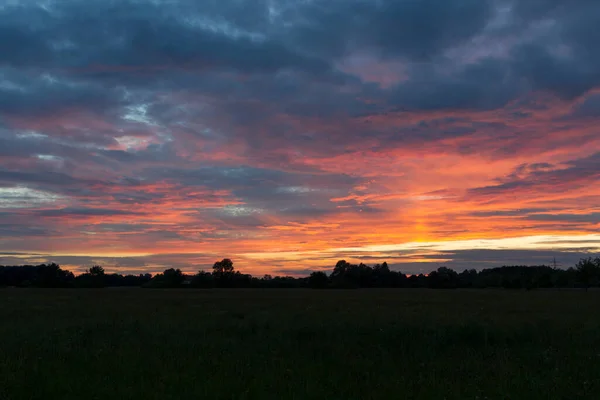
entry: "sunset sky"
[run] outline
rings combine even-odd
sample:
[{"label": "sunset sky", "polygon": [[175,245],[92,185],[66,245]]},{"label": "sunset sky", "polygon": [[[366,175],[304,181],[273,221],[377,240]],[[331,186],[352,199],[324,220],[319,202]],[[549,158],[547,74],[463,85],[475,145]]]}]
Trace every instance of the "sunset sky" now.
[{"label": "sunset sky", "polygon": [[156,272],[172,266],[190,272],[210,268],[214,261],[228,256],[243,272],[299,275],[331,267],[340,259],[371,264],[384,261],[404,273],[427,272],[443,265],[459,270],[504,265],[558,263],[566,268],[587,252],[600,250],[600,37],[598,0],[231,0],[149,1],[103,0],[3,0],[0,5],[0,265],[28,264],[53,261],[77,272],[97,263],[112,272]]}]

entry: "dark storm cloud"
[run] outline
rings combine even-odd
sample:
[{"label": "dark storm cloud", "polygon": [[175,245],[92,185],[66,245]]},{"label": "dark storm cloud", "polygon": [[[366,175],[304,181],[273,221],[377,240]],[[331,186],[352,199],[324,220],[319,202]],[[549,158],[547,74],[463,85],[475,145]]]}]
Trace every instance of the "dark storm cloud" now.
[{"label": "dark storm cloud", "polygon": [[[546,91],[567,99],[571,99],[584,93],[600,83],[600,57],[593,47],[600,39],[596,26],[600,8],[597,2],[589,1],[577,2],[577,7],[567,7],[565,2],[540,1],[534,6],[529,1],[513,3],[508,19],[502,27],[475,30],[468,38],[487,37],[490,42],[490,49],[499,44],[510,47],[504,54],[479,55],[477,61],[464,61],[448,55],[433,60],[433,64],[415,64],[409,80],[399,86],[393,100],[405,107],[419,109],[467,108],[484,109],[501,107],[530,91]],[[473,48],[465,53],[469,56],[490,50]],[[461,44],[460,40],[454,40],[442,49],[448,49]],[[417,60],[413,56],[408,62]],[[461,2],[445,2],[455,4]]]},{"label": "dark storm cloud", "polygon": [[[275,3],[242,1],[229,3],[195,2],[144,3],[136,2],[56,2],[47,7],[6,7],[0,14],[3,24],[0,33],[0,53],[4,54],[3,64],[15,67],[67,71],[73,68],[94,80],[120,74],[135,82],[136,68],[147,66],[155,69],[154,74],[166,69],[177,75],[188,70],[198,72],[231,68],[243,72],[270,72],[290,68],[318,75],[328,73],[333,63],[356,51],[374,51],[386,58],[403,59],[409,64],[416,62],[410,81],[398,92],[396,102],[413,108],[470,107],[483,102],[483,107],[496,107],[529,87],[520,86],[519,81],[525,77],[534,88],[554,90],[565,95],[575,95],[588,88],[598,78],[596,57],[591,55],[595,38],[594,32],[591,18],[598,6],[592,2],[578,3],[578,7],[566,8],[555,2],[517,2],[513,6],[509,33],[516,34],[544,18],[557,18],[556,34],[516,46],[508,60],[492,58],[449,74],[442,74],[417,63],[424,59],[444,64],[443,51],[466,43],[483,32],[497,13],[497,2],[476,0],[444,1],[435,0],[395,1],[336,0],[328,2],[293,3],[280,1]],[[560,57],[552,54],[547,48],[559,44],[570,46],[577,57]],[[405,92],[414,93],[415,98],[405,98]]]},{"label": "dark storm cloud", "polygon": [[335,0],[328,2],[307,2],[304,7],[298,7],[293,10],[301,15],[301,21],[293,35],[303,45],[308,49],[318,49],[320,53],[326,55],[335,54],[340,57],[350,52],[358,50],[380,51],[387,56],[394,57],[401,56],[417,60],[429,59],[448,47],[456,45],[468,39],[482,30],[493,13],[492,2],[485,0],[462,0],[454,1],[432,0],[414,1],[410,0],[390,1]]},{"label": "dark storm cloud", "polygon": [[[276,98],[284,112],[314,115],[319,110],[327,116],[329,106],[347,103],[349,96],[325,96],[336,91],[319,89],[318,79],[336,76],[333,85],[357,84],[332,67],[346,61],[347,56],[367,52],[382,60],[397,60],[406,65],[409,78],[385,95],[384,105],[415,109],[498,108],[530,90],[548,90],[565,97],[579,95],[597,84],[600,77],[600,58],[593,50],[598,40],[593,15],[597,15],[598,5],[591,1],[578,2],[578,7],[567,8],[554,1],[515,2],[501,27],[493,27],[504,3],[484,0],[442,1],[438,0],[398,1],[336,0],[332,1],[295,2],[279,1],[194,2],[186,1],[159,3],[122,1],[52,2],[43,7],[30,4],[6,7],[0,11],[0,64],[9,69],[4,79],[13,85],[0,85],[0,104],[11,113],[40,111],[61,105],[77,105],[97,109],[125,104],[123,89],[129,88],[131,97],[142,90],[194,87],[198,90],[235,91],[238,99],[250,93],[265,102]],[[477,53],[477,49],[468,50],[474,39],[484,37],[499,43],[523,36],[504,56],[482,55],[475,61],[467,61],[448,55],[446,51],[466,46],[465,53]],[[245,80],[255,75],[256,88],[252,90],[219,74],[228,70],[243,74]],[[547,33],[527,38],[527,32],[548,20],[554,24]],[[295,76],[292,86],[273,72],[293,70],[310,74]],[[15,90],[27,75],[33,79],[23,90]],[[377,93],[366,84],[359,91]],[[312,102],[301,102],[304,94]],[[233,118],[243,112],[239,107]],[[565,54],[552,50],[563,48]]]},{"label": "dark storm cloud", "polygon": [[519,87],[511,76],[510,66],[490,59],[486,59],[473,65],[469,65],[459,72],[452,74],[430,71],[426,68],[415,72],[409,81],[399,86],[392,97],[392,101],[402,107],[412,110],[465,109],[493,109],[504,106],[507,102],[523,92],[523,88]]},{"label": "dark storm cloud", "polygon": [[[595,86],[600,82],[600,73],[595,70],[599,65],[600,60],[585,60],[581,58],[562,57],[552,54],[547,47],[540,44],[527,44],[515,48],[512,55],[513,59],[511,67],[519,79],[524,79],[529,84],[524,88],[535,91],[548,91],[567,99],[572,99],[584,93]],[[559,44],[549,44],[554,46]]]},{"label": "dark storm cloud", "polygon": [[[220,80],[211,75],[229,71],[244,73],[273,73],[280,70],[300,70],[314,77],[331,75],[331,68],[327,60],[300,53],[276,38],[259,31],[251,32],[245,30],[263,28],[268,18],[267,2],[248,2],[222,3],[185,1],[162,3],[93,0],[89,1],[50,2],[45,5],[26,4],[10,5],[0,9],[0,112],[15,115],[32,115],[76,107],[95,111],[110,110],[143,100],[142,91],[185,89],[191,87],[206,86],[205,90]],[[220,91],[231,84],[223,82],[217,85]]]},{"label": "dark storm cloud", "polygon": [[585,0],[577,1],[576,6],[571,7],[568,3],[556,0],[543,1],[539,0],[521,2],[517,1],[513,2],[515,19],[520,23],[545,22],[551,25],[552,29],[533,43],[523,45],[515,50],[518,67],[533,85],[533,89],[551,90],[566,97],[574,97],[581,94],[600,83],[600,56],[594,47],[600,39],[600,33],[597,28],[598,15],[600,15],[600,3],[593,0]]},{"label": "dark storm cloud", "polygon": [[[38,6],[28,7],[24,6],[6,7],[0,15],[4,22],[0,31],[0,53],[4,54],[4,64],[20,67],[51,68],[68,68],[73,72],[80,68],[85,73],[111,73],[111,68],[126,67],[157,67],[226,68],[271,72],[283,68],[299,66],[306,70],[320,70],[328,67],[323,62],[300,55],[259,33],[243,32],[224,17],[236,14],[243,19],[249,20],[247,10],[255,9],[254,15],[258,22],[263,19],[267,10],[263,7],[251,7],[250,2],[235,2],[231,10],[227,10],[227,3],[221,3],[220,12],[213,12],[212,18],[203,6],[190,1],[161,3],[124,1],[92,1],[53,2],[47,7]],[[210,8],[217,11],[214,3]]]},{"label": "dark storm cloud", "polygon": [[[33,115],[51,115],[53,111],[77,108],[83,106],[96,112],[100,112],[111,108],[118,107],[122,102],[122,94],[119,90],[104,87],[96,82],[87,80],[75,79],[57,74],[52,71],[36,67],[31,70],[20,70],[13,65],[13,68],[3,68],[0,60],[0,115],[31,117]],[[4,53],[3,57],[10,57],[12,53]],[[0,35],[0,47],[3,40]],[[2,20],[0,11],[0,25]]]}]

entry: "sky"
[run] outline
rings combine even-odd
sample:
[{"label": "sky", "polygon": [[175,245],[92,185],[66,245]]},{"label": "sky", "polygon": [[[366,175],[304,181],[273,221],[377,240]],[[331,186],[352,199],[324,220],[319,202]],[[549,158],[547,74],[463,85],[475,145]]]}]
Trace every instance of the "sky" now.
[{"label": "sky", "polygon": [[571,266],[580,257],[600,251],[600,55],[599,2],[595,0],[185,0],[5,0],[0,3],[0,265],[29,264],[53,261],[76,272],[98,263],[110,271],[126,273],[158,272],[173,266],[191,272],[210,268],[215,261],[229,256],[238,270],[254,274],[300,275],[332,267],[338,259],[371,264],[384,261],[404,273],[428,272],[444,264],[457,270],[519,264]]}]

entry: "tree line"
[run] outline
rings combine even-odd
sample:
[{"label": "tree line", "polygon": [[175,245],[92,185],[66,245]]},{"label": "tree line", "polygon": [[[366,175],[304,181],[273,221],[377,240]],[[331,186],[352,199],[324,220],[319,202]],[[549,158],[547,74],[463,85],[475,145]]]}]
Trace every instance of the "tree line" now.
[{"label": "tree line", "polygon": [[329,274],[323,271],[312,272],[309,276],[300,278],[266,275],[260,278],[245,274],[235,270],[230,258],[215,262],[211,272],[201,271],[194,275],[186,275],[179,269],[170,268],[159,274],[122,275],[115,273],[108,273],[100,266],[91,267],[84,274],[76,275],[54,263],[34,266],[0,266],[0,287],[78,288],[125,287],[170,288],[188,287],[193,288],[313,288],[317,289],[336,288],[430,288],[434,289],[479,288],[529,289],[542,288],[581,288],[600,287],[600,257],[582,259],[573,267],[566,269],[560,269],[547,266],[507,266],[480,270],[469,269],[459,273],[447,267],[441,267],[427,274],[408,275],[390,269],[387,263],[377,264],[372,267],[362,263],[353,264],[341,259]]}]

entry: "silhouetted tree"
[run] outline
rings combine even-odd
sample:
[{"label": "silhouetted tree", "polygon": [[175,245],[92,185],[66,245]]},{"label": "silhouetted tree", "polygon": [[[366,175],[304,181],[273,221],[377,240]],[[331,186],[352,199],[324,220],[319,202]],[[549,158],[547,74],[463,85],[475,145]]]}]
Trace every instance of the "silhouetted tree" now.
[{"label": "silhouetted tree", "polygon": [[176,287],[180,285],[184,280],[185,278],[181,270],[179,269],[178,269],[171,268],[164,271],[163,274],[165,281],[168,282],[169,286]]},{"label": "silhouetted tree", "polygon": [[411,275],[408,279],[408,287],[415,288],[422,288],[427,287],[428,282],[426,276],[422,274],[417,274],[419,275]]},{"label": "silhouetted tree", "polygon": [[348,288],[369,287],[373,286],[373,269],[370,267],[362,263],[355,265],[349,263],[344,260],[337,261],[337,263],[330,277],[332,287],[341,288]]},{"label": "silhouetted tree", "polygon": [[576,276],[576,271],[572,266],[566,270],[556,269],[554,270],[553,279],[553,287],[562,288],[573,287],[577,279]]},{"label": "silhouetted tree", "polygon": [[461,273],[458,275],[459,285],[460,287],[465,288],[469,288],[474,287],[477,276],[477,272],[474,268],[469,270],[465,270]]},{"label": "silhouetted tree", "polygon": [[372,282],[372,286],[377,287],[394,287],[394,280],[392,276],[387,262],[382,263],[374,265],[372,272],[372,276],[373,280]]},{"label": "silhouetted tree", "polygon": [[53,288],[60,287],[68,287],[73,281],[74,277],[73,272],[62,270],[58,264],[52,263],[48,265],[43,264],[37,267],[37,270],[33,277],[29,280],[32,286],[39,287]]},{"label": "silhouetted tree", "polygon": [[359,286],[354,280],[351,274],[352,265],[344,260],[339,260],[336,264],[330,276],[332,287],[337,288],[355,288]]},{"label": "silhouetted tree", "polygon": [[321,271],[315,271],[310,274],[309,279],[309,286],[312,288],[319,289],[326,288],[329,284],[329,279],[326,273]]},{"label": "silhouetted tree", "polygon": [[352,265],[344,260],[341,260],[336,263],[331,275],[332,280],[337,278],[337,277],[345,275],[350,267]]},{"label": "silhouetted tree", "polygon": [[103,267],[97,265],[92,267],[88,270],[88,273],[93,276],[101,276],[105,275],[105,271]]},{"label": "silhouetted tree", "polygon": [[248,274],[242,274],[239,270],[234,273],[224,274],[229,279],[227,279],[224,287],[245,288],[250,287],[252,282],[252,276]]},{"label": "silhouetted tree", "polygon": [[112,274],[105,274],[104,277],[105,286],[112,287],[130,287],[141,286],[146,283],[152,279],[152,274],[128,275],[123,275],[114,273]]},{"label": "silhouetted tree", "polygon": [[226,258],[222,260],[215,262],[213,266],[213,274],[218,275],[223,275],[233,273],[234,271],[233,263],[231,259]]},{"label": "silhouetted tree", "polygon": [[0,266],[0,287],[8,286],[25,287],[103,287],[108,286],[185,287],[286,288],[313,287],[350,288],[386,287],[403,288],[489,288],[528,289],[554,287],[590,287],[600,283],[600,258],[587,258],[579,261],[576,267],[565,270],[543,266],[508,266],[484,269],[479,272],[475,270],[466,270],[459,274],[447,267],[441,267],[427,275],[421,274],[408,277],[400,272],[390,270],[388,263],[377,264],[372,267],[362,263],[356,265],[343,260],[337,262],[330,276],[321,271],[313,272],[308,277],[298,278],[266,275],[260,279],[234,270],[231,259],[224,259],[214,263],[212,273],[201,272],[192,277],[187,277],[178,269],[171,268],[153,277],[149,274],[131,275],[107,274],[101,266],[90,267],[84,274],[76,276],[71,272],[62,269],[56,264],[13,266]]},{"label": "silhouetted tree", "polygon": [[103,267],[96,265],[88,269],[87,272],[76,277],[75,281],[75,285],[79,287],[92,288],[99,288],[107,286],[107,275],[106,275]]},{"label": "silhouetted tree", "polygon": [[198,288],[213,288],[215,285],[215,279],[213,274],[203,271],[201,271],[193,277],[191,281],[191,286]]},{"label": "silhouetted tree", "polygon": [[226,258],[222,260],[215,262],[213,266],[213,274],[215,281],[216,287],[235,287],[239,285],[239,282],[234,282],[235,279],[239,280],[239,275],[237,278],[235,275],[233,263],[231,259]]},{"label": "silhouetted tree", "polygon": [[184,273],[179,269],[170,268],[165,270],[162,274],[158,274],[154,276],[151,280],[144,285],[144,287],[159,288],[176,288],[181,286],[185,278]]},{"label": "silhouetted tree", "polygon": [[597,284],[600,279],[600,258],[592,259],[591,257],[580,260],[575,267],[579,283],[587,290],[591,286]]},{"label": "silhouetted tree", "polygon": [[451,269],[446,267],[441,267],[436,270],[437,271],[433,271],[427,276],[428,286],[432,288],[443,288],[447,289],[452,288],[458,288],[459,278],[457,273]]}]

